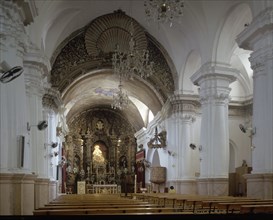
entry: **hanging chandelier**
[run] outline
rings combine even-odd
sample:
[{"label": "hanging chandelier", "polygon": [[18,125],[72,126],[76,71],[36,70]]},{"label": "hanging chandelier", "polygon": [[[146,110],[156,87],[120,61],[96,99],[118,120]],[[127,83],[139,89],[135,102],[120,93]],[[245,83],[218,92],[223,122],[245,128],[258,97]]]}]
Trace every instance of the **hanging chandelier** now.
[{"label": "hanging chandelier", "polygon": [[122,89],[121,76],[120,76],[119,89],[119,91],[115,94],[113,96],[113,102],[111,106],[114,109],[118,109],[122,110],[128,107],[129,103],[129,99],[127,94],[122,91]]},{"label": "hanging chandelier", "polygon": [[184,4],[184,0],[145,0],[144,4],[145,8],[145,12],[148,23],[153,20],[154,22],[165,23],[170,23],[170,27],[172,26],[174,19],[178,19],[182,17],[183,15]]},{"label": "hanging chandelier", "polygon": [[153,74],[154,72],[154,62],[149,62],[149,52],[147,49],[141,50],[142,51],[136,49],[136,44],[133,35],[133,23],[131,20],[130,27],[130,33],[129,50],[125,52],[120,51],[119,45],[117,45],[114,53],[112,57],[112,63],[113,69],[115,74],[119,75],[124,79],[132,79],[137,75],[141,77],[142,78],[146,78]]}]

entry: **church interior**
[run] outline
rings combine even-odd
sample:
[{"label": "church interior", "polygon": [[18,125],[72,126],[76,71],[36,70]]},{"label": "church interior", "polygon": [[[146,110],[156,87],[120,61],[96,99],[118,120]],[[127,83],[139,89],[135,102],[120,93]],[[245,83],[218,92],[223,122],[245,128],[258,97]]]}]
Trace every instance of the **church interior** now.
[{"label": "church interior", "polygon": [[[273,4],[272,0],[98,0],[6,0],[0,2],[0,169],[0,215],[33,215],[34,210],[64,196],[70,199],[79,194],[83,196],[101,196],[129,195],[141,200],[144,195],[155,194],[238,197],[273,200]],[[171,187],[176,193],[169,193]]]}]

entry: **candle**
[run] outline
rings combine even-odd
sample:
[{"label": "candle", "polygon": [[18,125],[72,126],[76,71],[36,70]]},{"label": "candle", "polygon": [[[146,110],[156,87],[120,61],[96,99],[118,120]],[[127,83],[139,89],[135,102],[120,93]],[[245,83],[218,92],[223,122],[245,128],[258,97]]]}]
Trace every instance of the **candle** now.
[{"label": "candle", "polygon": [[138,192],[137,191],[137,175],[135,175],[134,189],[134,193]]}]

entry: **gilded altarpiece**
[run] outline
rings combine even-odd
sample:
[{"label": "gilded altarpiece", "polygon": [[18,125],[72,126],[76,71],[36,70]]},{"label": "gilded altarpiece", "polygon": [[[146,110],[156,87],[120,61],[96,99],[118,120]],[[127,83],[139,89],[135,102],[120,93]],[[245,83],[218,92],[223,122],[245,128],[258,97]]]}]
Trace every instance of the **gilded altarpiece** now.
[{"label": "gilded altarpiece", "polygon": [[120,188],[122,192],[133,192],[134,190],[133,186],[135,171],[135,164],[136,142],[134,136],[135,132],[127,120],[123,117],[121,112],[116,113],[110,109],[100,110],[91,110],[79,115],[78,117],[74,117],[68,124],[70,133],[66,137],[64,152],[64,156],[66,159],[66,163],[64,167],[66,175],[64,180],[65,189],[73,193],[77,192],[77,181],[86,181],[87,186],[90,185],[98,185],[117,184]]}]

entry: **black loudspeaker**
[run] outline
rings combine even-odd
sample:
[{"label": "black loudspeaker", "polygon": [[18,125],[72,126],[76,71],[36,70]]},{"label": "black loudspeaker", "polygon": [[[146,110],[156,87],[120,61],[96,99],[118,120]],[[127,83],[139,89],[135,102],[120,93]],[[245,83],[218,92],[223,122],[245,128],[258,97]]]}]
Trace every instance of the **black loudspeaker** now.
[{"label": "black loudspeaker", "polygon": [[19,166],[20,168],[24,167],[24,158],[25,142],[25,136],[19,136],[19,141],[18,139],[19,143]]},{"label": "black loudspeaker", "polygon": [[47,121],[44,120],[44,121],[39,122],[39,124],[37,126],[39,130],[43,130],[47,128],[48,126]]}]

